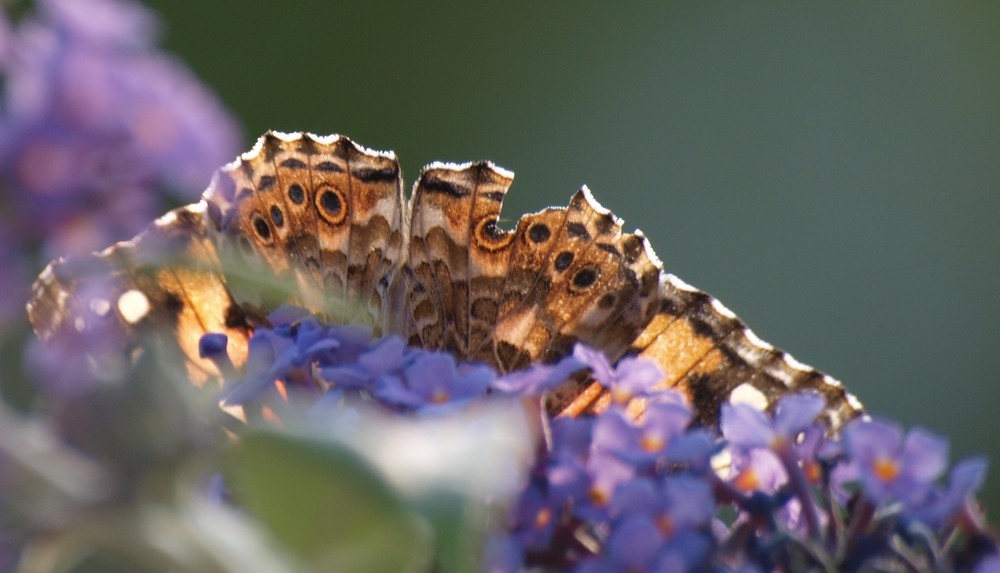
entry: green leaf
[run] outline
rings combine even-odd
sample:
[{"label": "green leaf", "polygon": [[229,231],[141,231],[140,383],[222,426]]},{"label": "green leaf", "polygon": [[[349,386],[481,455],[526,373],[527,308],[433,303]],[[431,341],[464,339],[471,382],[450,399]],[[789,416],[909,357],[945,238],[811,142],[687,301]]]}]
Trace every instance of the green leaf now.
[{"label": "green leaf", "polygon": [[430,527],[408,507],[400,497],[364,459],[343,445],[319,439],[261,430],[247,433],[237,446],[230,468],[237,496],[284,545],[318,570],[373,572],[425,571],[434,550]]}]

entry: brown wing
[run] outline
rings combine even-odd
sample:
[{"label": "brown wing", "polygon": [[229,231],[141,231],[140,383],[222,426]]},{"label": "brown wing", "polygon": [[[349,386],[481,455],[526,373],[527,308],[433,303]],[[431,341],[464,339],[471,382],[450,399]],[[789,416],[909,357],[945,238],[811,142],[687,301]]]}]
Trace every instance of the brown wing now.
[{"label": "brown wing", "polygon": [[[577,340],[601,350],[613,361],[627,355],[640,355],[654,361],[666,375],[659,387],[679,389],[689,397],[702,424],[716,424],[721,403],[734,398],[767,409],[783,395],[796,389],[815,389],[829,401],[827,420],[834,428],[861,411],[861,405],[835,380],[801,363],[757,338],[738,318],[712,297],[663,272],[661,264],[641,233],[622,233],[621,221],[595,201],[586,187],[580,190],[565,208],[552,208],[522,217],[512,233],[497,228],[501,203],[513,175],[485,162],[457,166],[436,164],[426,168],[414,191],[409,264],[399,276],[408,286],[408,305],[399,305],[412,316],[412,343],[451,350],[464,357],[486,361],[505,371],[523,368],[537,361],[552,361],[568,354]],[[611,399],[598,383],[583,379],[569,381],[547,398],[549,412],[572,415],[605,409]],[[644,404],[638,400],[629,405],[634,416],[641,415]]]},{"label": "brown wing", "polygon": [[[505,372],[565,356],[577,340],[604,351],[611,360],[637,354],[655,361],[665,373],[661,388],[677,387],[688,395],[702,424],[715,424],[722,402],[733,398],[768,408],[789,391],[808,388],[821,392],[828,401],[827,419],[834,427],[862,411],[860,404],[835,381],[761,341],[719,301],[664,272],[642,233],[622,233],[621,221],[597,203],[584,187],[565,208],[550,208],[521,218],[512,232],[499,228],[500,205],[514,175],[485,161],[461,165],[433,164],[423,170],[409,206],[404,200],[398,163],[392,153],[369,151],[342,137],[268,132],[249,153],[220,170],[201,203],[171,212],[134,240],[74,262],[56,261],[39,277],[28,313],[43,339],[62,329],[86,329],[89,320],[107,319],[109,312],[130,337],[141,324],[159,324],[185,355],[192,369],[211,374],[212,365],[197,358],[197,342],[205,331],[229,332],[238,362],[252,325],[279,304],[297,303],[334,320],[370,320],[383,331],[401,334],[413,344],[449,350],[461,357],[487,361]],[[570,380],[547,399],[552,413],[574,414],[606,408],[609,398],[597,382]],[[93,295],[86,282],[95,277],[111,286],[104,295]],[[634,416],[642,415],[642,402],[630,404]]]},{"label": "brown wing", "polygon": [[496,315],[495,303],[508,267],[510,235],[498,229],[497,222],[503,197],[514,175],[485,162],[473,164],[455,165],[437,163],[425,167],[413,190],[408,261],[408,272],[400,278],[408,283],[407,305],[399,311],[411,314],[413,332],[403,332],[424,347],[447,349],[461,356],[471,356],[490,331]]},{"label": "brown wing", "polygon": [[[252,325],[262,324],[267,312],[284,303],[299,304],[334,319],[376,321],[402,248],[404,209],[398,163],[392,154],[365,150],[343,137],[268,132],[252,150],[218,171],[202,202],[170,212],[131,241],[117,244],[99,254],[51,263],[36,282],[28,310],[34,329],[44,341],[64,329],[83,331],[112,320],[130,344],[137,344],[139,330],[151,330],[163,341],[180,349],[196,379],[203,380],[216,372],[211,362],[198,358],[198,342],[205,332],[223,332],[230,336],[230,353],[237,366],[243,362]],[[355,297],[367,304],[349,304]],[[361,307],[362,312],[343,312]]]},{"label": "brown wing", "polygon": [[[747,403],[761,409],[771,408],[784,394],[804,390],[816,390],[827,400],[827,407],[823,416],[829,427],[836,428],[863,412],[862,404],[835,379],[799,362],[786,353],[759,339],[740,319],[713,297],[684,283],[672,275],[666,274],[660,288],[657,312],[632,342],[627,354],[648,358],[658,364],[665,375],[658,388],[677,388],[687,395],[693,406],[699,423],[713,427],[718,421],[721,405],[729,400]],[[577,415],[586,411],[601,411],[609,405],[610,397],[594,382],[560,411],[565,415]],[[632,416],[640,416],[644,408],[643,400],[635,400],[628,405]]]},{"label": "brown wing", "polygon": [[304,133],[286,134],[268,131],[251,151],[219,171],[205,195],[211,217],[210,229],[218,245],[235,300],[263,315],[284,303],[298,304],[335,321],[365,321],[376,325],[382,314],[383,300],[402,249],[404,204],[399,167],[394,154],[368,150],[339,135],[322,137]]},{"label": "brown wing", "polygon": [[206,232],[204,202],[170,211],[133,240],[117,244],[99,253],[71,260],[60,259],[50,264],[37,279],[27,309],[32,324],[41,339],[45,341],[63,331],[86,333],[111,324],[116,325],[127,346],[137,345],[140,332],[150,334],[163,344],[178,349],[186,361],[192,380],[200,384],[219,374],[212,363],[199,357],[198,342],[204,332],[221,332],[229,335],[231,356],[238,365],[245,361],[246,343],[251,331],[248,318],[229,295],[216,251]]}]

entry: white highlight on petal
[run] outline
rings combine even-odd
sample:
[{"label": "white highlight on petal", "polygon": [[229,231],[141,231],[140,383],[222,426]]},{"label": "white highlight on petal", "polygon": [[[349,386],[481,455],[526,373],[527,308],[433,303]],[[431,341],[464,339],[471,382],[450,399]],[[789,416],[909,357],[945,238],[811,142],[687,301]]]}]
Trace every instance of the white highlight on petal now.
[{"label": "white highlight on petal", "polygon": [[761,391],[749,383],[743,383],[732,391],[730,395],[730,402],[734,404],[740,403],[745,404],[762,411],[766,409],[768,405],[768,399]]},{"label": "white highlight on petal", "polygon": [[118,311],[126,322],[134,324],[144,318],[149,312],[151,308],[148,298],[141,292],[135,289],[131,289],[122,294],[119,298],[117,303]]}]

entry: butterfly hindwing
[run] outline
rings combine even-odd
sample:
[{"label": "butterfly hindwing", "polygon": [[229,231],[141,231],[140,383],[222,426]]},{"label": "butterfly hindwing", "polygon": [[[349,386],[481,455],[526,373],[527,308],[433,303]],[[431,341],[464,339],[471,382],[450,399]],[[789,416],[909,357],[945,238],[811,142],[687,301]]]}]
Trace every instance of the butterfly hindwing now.
[{"label": "butterfly hindwing", "polygon": [[424,346],[448,349],[462,356],[473,356],[489,333],[497,314],[496,302],[508,269],[511,234],[497,227],[503,198],[514,175],[485,161],[460,165],[437,163],[425,167],[413,190],[409,259],[408,264],[421,288],[414,294],[412,308],[432,304],[436,323],[423,322],[418,334]]},{"label": "butterfly hindwing", "polygon": [[137,345],[141,334],[153,337],[182,354],[193,382],[202,383],[219,374],[212,362],[199,358],[198,345],[202,333],[219,332],[229,335],[231,356],[238,365],[244,361],[251,320],[229,295],[213,243],[205,232],[205,204],[199,203],[168,212],[133,240],[117,244],[99,253],[70,260],[60,259],[50,264],[35,283],[33,297],[28,306],[28,314],[33,326],[43,341],[66,333],[77,334],[98,333],[120,338],[125,349]]}]

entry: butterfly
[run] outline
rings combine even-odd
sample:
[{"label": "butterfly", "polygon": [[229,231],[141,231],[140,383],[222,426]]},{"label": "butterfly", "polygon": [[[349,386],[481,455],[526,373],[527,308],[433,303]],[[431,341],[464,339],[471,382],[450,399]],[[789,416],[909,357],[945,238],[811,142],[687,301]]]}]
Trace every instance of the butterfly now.
[{"label": "butterfly", "polygon": [[[251,150],[219,170],[199,202],[169,212],[136,237],[88,257],[54,260],[37,279],[27,311],[37,333],[44,341],[64,329],[82,331],[99,321],[116,323],[134,345],[140,328],[156,325],[159,338],[181,350],[193,379],[204,381],[218,374],[210,361],[199,358],[198,341],[206,331],[228,334],[232,358],[239,365],[255,327],[267,324],[267,313],[284,304],[299,305],[329,320],[370,323],[378,334],[395,333],[414,346],[450,351],[459,358],[485,362],[505,373],[566,356],[578,341],[604,352],[612,362],[633,355],[653,360],[665,375],[658,387],[679,389],[688,397],[700,424],[715,425],[723,403],[731,399],[769,408],[790,391],[814,390],[826,399],[825,421],[833,428],[862,413],[862,405],[835,380],[764,342],[718,300],[665,272],[642,232],[623,233],[621,220],[599,204],[584,186],[563,206],[521,216],[512,230],[501,229],[498,216],[514,174],[487,161],[459,164],[433,163],[424,167],[408,200],[395,154],[367,149],[340,135],[264,133]],[[546,408],[551,414],[576,415],[606,408],[611,398],[596,380],[574,377],[546,396]],[[85,286],[97,276],[105,288],[97,295]],[[635,416],[641,414],[641,400],[628,406]]]}]

